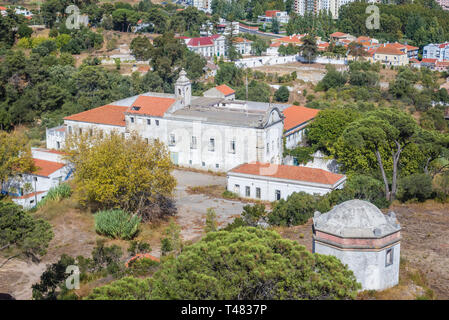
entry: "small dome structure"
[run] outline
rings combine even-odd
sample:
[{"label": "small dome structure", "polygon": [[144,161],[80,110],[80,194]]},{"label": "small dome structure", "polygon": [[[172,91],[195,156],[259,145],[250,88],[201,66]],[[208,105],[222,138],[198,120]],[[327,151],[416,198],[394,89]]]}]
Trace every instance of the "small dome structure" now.
[{"label": "small dome structure", "polygon": [[350,200],[338,205],[325,214],[315,214],[314,219],[314,228],[321,231],[338,236],[347,237],[379,238],[399,231],[400,227],[394,214],[385,215],[374,205],[369,202],[360,200]]},{"label": "small dome structure", "polygon": [[350,200],[336,206],[328,212],[323,214],[316,212],[313,219],[313,252],[337,257],[353,271],[357,279],[362,285],[362,289],[369,290],[381,290],[396,285],[399,279],[400,243],[400,226],[393,211],[385,215],[374,205],[369,202],[360,200]]}]

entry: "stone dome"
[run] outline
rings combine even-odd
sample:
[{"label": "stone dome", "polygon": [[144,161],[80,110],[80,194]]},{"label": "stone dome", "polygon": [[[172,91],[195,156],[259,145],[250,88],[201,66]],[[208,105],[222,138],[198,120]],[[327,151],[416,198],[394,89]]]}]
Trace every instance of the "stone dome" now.
[{"label": "stone dome", "polygon": [[316,212],[313,219],[314,229],[320,231],[341,237],[358,238],[380,238],[398,231],[401,229],[393,211],[385,215],[374,205],[370,202],[359,200],[350,200],[337,205],[328,212],[323,214]]}]

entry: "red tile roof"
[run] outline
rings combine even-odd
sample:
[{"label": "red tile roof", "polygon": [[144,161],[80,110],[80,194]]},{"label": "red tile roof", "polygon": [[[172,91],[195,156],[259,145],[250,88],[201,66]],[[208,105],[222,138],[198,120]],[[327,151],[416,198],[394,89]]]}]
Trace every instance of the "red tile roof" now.
[{"label": "red tile roof", "polygon": [[330,37],[335,37],[339,38],[340,37],[347,36],[348,34],[340,32],[335,32],[331,34]]},{"label": "red tile roof", "polygon": [[397,55],[405,55],[406,53],[393,46],[382,46],[378,48],[377,48],[375,52],[377,54]]},{"label": "red tile roof", "polygon": [[226,96],[230,95],[235,93],[235,90],[234,90],[225,84],[223,84],[216,87],[215,88]]},{"label": "red tile roof", "polygon": [[273,40],[274,43],[278,42],[281,43],[302,43],[301,38],[304,36],[302,35],[290,35],[292,36],[287,36]]},{"label": "red tile roof", "polygon": [[37,170],[33,172],[33,174],[46,177],[65,166],[65,164],[63,163],[49,161],[45,160],[37,159],[33,159],[34,163],[37,168]]},{"label": "red tile roof", "polygon": [[333,185],[346,176],[333,173],[321,169],[311,168],[300,166],[278,165],[267,163],[262,163],[256,162],[254,163],[246,163],[238,166],[229,172],[270,177],[282,179],[301,181],[324,184]]},{"label": "red tile roof", "polygon": [[436,63],[437,59],[423,58],[421,61],[421,63]]},{"label": "red tile roof", "polygon": [[243,43],[241,42],[247,43],[251,43],[253,42],[247,39],[245,39],[241,37],[235,37],[234,39],[233,37],[233,42],[236,43]]},{"label": "red tile roof", "polygon": [[157,262],[160,262],[160,259],[153,256],[148,253],[143,253],[145,254],[139,253],[132,257],[125,263],[125,267],[128,267],[130,262],[132,262],[134,260],[142,258],[147,258]]},{"label": "red tile roof", "polygon": [[31,193],[25,195],[12,197],[14,199],[27,199],[31,197],[35,197],[33,196],[38,195],[43,193],[46,191],[40,191]]},{"label": "red tile roof", "polygon": [[157,97],[149,96],[144,96],[140,95],[135,101],[132,106],[127,109],[126,112],[136,114],[143,114],[147,115],[152,116],[162,117],[165,113],[176,101],[174,98]]},{"label": "red tile roof", "polygon": [[209,46],[213,45],[213,40],[214,40],[221,36],[217,34],[207,37],[203,37],[191,38],[187,44],[189,46],[196,46],[194,47],[201,46]]},{"label": "red tile roof", "polygon": [[276,16],[276,13],[281,11],[277,10],[266,10],[265,12],[265,16],[267,17],[271,17]]},{"label": "red tile roof", "polygon": [[308,107],[300,106],[293,105],[283,110],[283,113],[285,117],[284,122],[284,130],[287,131],[315,118],[320,110],[316,109],[306,108]]},{"label": "red tile roof", "polygon": [[70,120],[84,122],[112,125],[115,126],[125,126],[125,121],[124,112],[126,111],[127,107],[111,105],[106,105],[86,111],[73,115],[64,118],[64,120]]}]

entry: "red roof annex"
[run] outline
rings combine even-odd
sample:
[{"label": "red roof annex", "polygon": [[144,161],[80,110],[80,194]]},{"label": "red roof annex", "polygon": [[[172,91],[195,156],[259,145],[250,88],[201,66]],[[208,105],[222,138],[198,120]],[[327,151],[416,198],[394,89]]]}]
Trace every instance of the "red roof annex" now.
[{"label": "red roof annex", "polygon": [[283,113],[285,117],[284,122],[284,130],[288,131],[289,130],[294,128],[302,124],[315,118],[320,110],[316,109],[306,108],[308,107],[300,106],[293,105],[283,110]]},{"label": "red roof annex", "polygon": [[127,107],[112,105],[107,105],[99,107],[63,118],[65,120],[71,120],[76,121],[93,123],[110,125],[117,126],[125,126],[125,120],[124,113]]},{"label": "red roof annex", "polygon": [[165,113],[173,104],[176,100],[173,98],[158,97],[148,96],[139,96],[131,106],[126,111],[127,113],[138,114],[142,114],[152,116],[162,117]]},{"label": "red roof annex", "polygon": [[235,93],[235,90],[234,90],[225,84],[223,84],[216,87],[215,88],[226,96],[230,95]]},{"label": "red roof annex", "polygon": [[229,172],[252,175],[263,176],[282,179],[302,181],[322,184],[333,185],[342,179],[345,175],[342,175],[315,168],[311,168],[300,166],[279,165],[267,163],[254,162],[256,163],[247,163],[237,166]]},{"label": "red roof annex", "polygon": [[34,163],[37,168],[38,169],[33,172],[33,174],[46,177],[60,169],[66,165],[63,163],[49,161],[45,160],[37,159],[33,159]]}]

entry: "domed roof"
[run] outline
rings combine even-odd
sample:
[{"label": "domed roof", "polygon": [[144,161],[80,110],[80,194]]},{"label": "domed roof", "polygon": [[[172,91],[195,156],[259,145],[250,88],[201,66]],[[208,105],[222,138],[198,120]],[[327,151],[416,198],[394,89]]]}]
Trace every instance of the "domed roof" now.
[{"label": "domed roof", "polygon": [[328,212],[323,214],[316,212],[313,220],[315,229],[324,232],[343,237],[358,238],[379,238],[399,231],[400,227],[394,213],[390,212],[388,215],[384,215],[377,207],[369,202],[360,200],[350,200],[337,205]]},{"label": "domed roof", "polygon": [[180,71],[179,75],[178,80],[177,78],[176,84],[181,84],[190,83],[190,81],[187,77],[187,74],[183,67],[183,69]]}]

